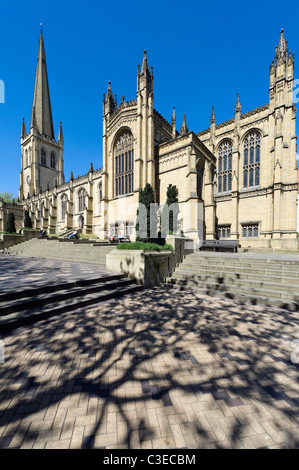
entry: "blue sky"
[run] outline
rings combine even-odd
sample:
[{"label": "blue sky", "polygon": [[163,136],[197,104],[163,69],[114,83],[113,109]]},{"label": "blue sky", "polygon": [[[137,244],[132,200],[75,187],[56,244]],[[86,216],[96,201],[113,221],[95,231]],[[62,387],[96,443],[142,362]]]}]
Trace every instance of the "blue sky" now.
[{"label": "blue sky", "polygon": [[215,105],[216,118],[218,123],[233,117],[237,91],[239,92],[243,113],[268,102],[269,67],[283,26],[291,52],[299,53],[298,18],[299,8],[297,2],[285,1],[215,2],[153,0],[149,2],[88,0],[84,2],[72,1],[11,1],[1,5],[0,56],[0,78],[5,84],[5,103],[0,105],[0,155],[1,161],[0,192],[8,191],[17,196],[19,185],[20,161],[20,137],[22,116],[29,130],[40,29],[42,21],[55,133],[57,138],[59,125],[62,120],[65,143],[65,179],[69,180],[71,169],[75,177],[86,173],[92,161],[95,169],[102,166],[102,97],[111,79],[113,93],[128,100],[136,98],[136,78],[137,64],[142,62],[144,48],[148,51],[149,65],[154,67],[154,106],[167,120],[171,121],[172,107],[176,107],[178,130],[185,112],[189,129],[197,132],[210,126],[211,105]]}]

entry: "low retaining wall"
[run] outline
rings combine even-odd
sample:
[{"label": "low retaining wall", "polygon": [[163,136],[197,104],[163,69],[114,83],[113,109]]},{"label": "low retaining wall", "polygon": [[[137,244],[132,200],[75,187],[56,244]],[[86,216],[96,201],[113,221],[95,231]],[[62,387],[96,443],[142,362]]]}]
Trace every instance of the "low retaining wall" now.
[{"label": "low retaining wall", "polygon": [[0,251],[3,251],[8,248],[15,245],[33,238],[37,238],[40,234],[40,230],[28,229],[23,229],[22,234],[1,234],[0,237]]},{"label": "low retaining wall", "polygon": [[163,281],[183,259],[189,253],[193,252],[193,240],[179,237],[171,236],[166,238],[166,243],[171,244],[175,248],[173,252],[164,250],[160,252],[136,250],[119,250],[115,249],[106,255],[106,270],[123,274],[146,287],[153,287]]}]

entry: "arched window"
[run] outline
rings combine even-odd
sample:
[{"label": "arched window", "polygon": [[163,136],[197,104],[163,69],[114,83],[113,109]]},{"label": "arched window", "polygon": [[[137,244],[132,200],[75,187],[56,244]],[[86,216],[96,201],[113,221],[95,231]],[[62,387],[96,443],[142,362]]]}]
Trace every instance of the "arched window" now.
[{"label": "arched window", "polygon": [[197,177],[197,195],[198,199],[202,200],[202,195],[203,177],[203,168],[199,161],[198,161],[196,165]]},{"label": "arched window", "polygon": [[227,192],[231,192],[232,188],[232,143],[229,141],[225,141],[219,146],[218,153],[218,193]]},{"label": "arched window", "polygon": [[115,196],[118,196],[132,193],[134,190],[134,141],[132,133],[130,131],[126,131],[121,134],[115,143],[114,148],[115,176]]},{"label": "arched window", "polygon": [[65,220],[65,216],[67,211],[67,196],[65,195],[63,195],[61,199],[61,211],[62,217],[61,217],[63,221]]},{"label": "arched window", "polygon": [[43,148],[41,151],[41,165],[46,166],[46,150]]},{"label": "arched window", "polygon": [[51,154],[51,168],[54,169],[56,168],[56,159],[55,154],[53,151]]},{"label": "arched window", "polygon": [[99,186],[99,212],[101,215],[101,210],[102,194],[102,183],[100,183]]},{"label": "arched window", "polygon": [[86,204],[86,192],[83,188],[79,191],[78,195],[79,205],[79,212],[81,212],[85,210]]},{"label": "arched window", "polygon": [[245,138],[244,143],[244,151],[243,174],[243,187],[246,188],[257,186],[259,186],[260,182],[260,134],[257,132],[252,132]]},{"label": "arched window", "polygon": [[28,162],[28,151],[26,148],[25,155],[25,167],[27,167],[29,163]]}]

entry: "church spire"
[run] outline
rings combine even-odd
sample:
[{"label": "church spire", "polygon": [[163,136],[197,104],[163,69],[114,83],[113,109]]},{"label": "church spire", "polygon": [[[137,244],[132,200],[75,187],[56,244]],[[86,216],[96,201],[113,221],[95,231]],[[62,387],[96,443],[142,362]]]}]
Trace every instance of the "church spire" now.
[{"label": "church spire", "polygon": [[50,98],[48,80],[43,34],[41,28],[37,63],[35,81],[32,111],[31,128],[36,126],[40,134],[43,134],[55,140]]},{"label": "church spire", "polygon": [[24,118],[23,119],[22,123],[21,138],[25,138],[27,134],[26,129]]},{"label": "church spire", "polygon": [[64,140],[62,127],[62,123],[60,121],[59,131],[58,138],[58,142],[63,142]]}]

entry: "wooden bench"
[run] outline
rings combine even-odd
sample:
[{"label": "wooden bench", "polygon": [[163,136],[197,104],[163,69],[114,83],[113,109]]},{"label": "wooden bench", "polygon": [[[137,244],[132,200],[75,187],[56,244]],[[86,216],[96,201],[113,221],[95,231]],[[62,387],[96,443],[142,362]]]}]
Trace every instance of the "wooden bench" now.
[{"label": "wooden bench", "polygon": [[235,254],[238,250],[239,245],[237,240],[202,240],[199,246],[199,250],[206,250],[204,249],[210,250],[217,251],[215,252],[228,250],[230,251],[232,250]]}]

